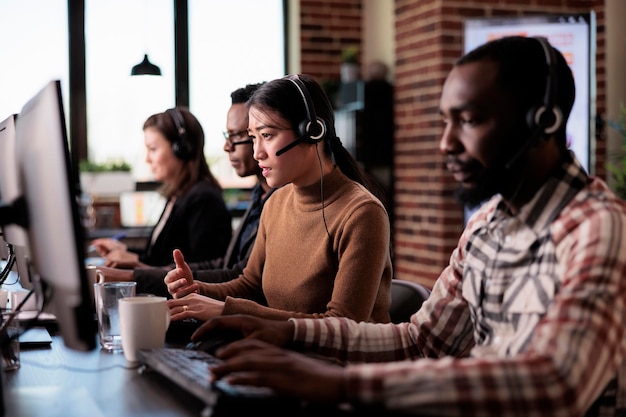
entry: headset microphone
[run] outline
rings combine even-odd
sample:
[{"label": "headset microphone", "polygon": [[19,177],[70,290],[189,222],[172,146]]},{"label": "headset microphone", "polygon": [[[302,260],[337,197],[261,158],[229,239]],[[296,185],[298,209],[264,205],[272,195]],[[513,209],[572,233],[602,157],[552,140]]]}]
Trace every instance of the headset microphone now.
[{"label": "headset microphone", "polygon": [[511,170],[532,144],[536,143],[537,139],[541,136],[542,130],[541,128],[537,128],[528,139],[505,165],[505,170]]},{"label": "headset microphone", "polygon": [[277,151],[275,155],[279,156],[293,148],[297,145],[303,142],[307,139],[307,135],[304,135],[297,138],[289,144]]}]

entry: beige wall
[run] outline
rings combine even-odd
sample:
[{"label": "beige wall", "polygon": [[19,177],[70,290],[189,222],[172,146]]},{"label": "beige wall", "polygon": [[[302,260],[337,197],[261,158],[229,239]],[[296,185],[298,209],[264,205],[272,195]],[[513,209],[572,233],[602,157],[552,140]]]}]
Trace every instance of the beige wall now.
[{"label": "beige wall", "polygon": [[296,73],[300,73],[301,69],[301,53],[300,30],[300,0],[288,0],[288,20],[289,24],[288,31],[288,59],[286,71],[290,74]]},{"label": "beige wall", "polygon": [[393,80],[395,60],[395,25],[394,0],[363,0],[363,41],[363,51],[362,62],[366,66],[373,61],[381,61],[388,65],[389,71],[389,81]]},{"label": "beige wall", "polygon": [[[626,104],[626,1],[620,0],[605,0],[606,14],[606,59],[607,67],[606,72],[607,94],[607,102],[606,106],[607,110],[606,120],[617,120],[619,115],[620,103]],[[621,136],[613,129],[607,128],[607,151],[609,155],[621,149]]]}]

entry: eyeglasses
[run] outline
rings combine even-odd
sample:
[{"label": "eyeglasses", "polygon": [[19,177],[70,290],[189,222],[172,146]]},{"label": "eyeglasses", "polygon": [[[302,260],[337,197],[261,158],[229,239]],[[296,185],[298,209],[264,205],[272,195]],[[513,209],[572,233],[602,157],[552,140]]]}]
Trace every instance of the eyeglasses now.
[{"label": "eyeglasses", "polygon": [[[223,132],[223,135],[227,143],[233,148],[237,145],[246,144],[252,144],[253,141],[248,134],[247,130],[243,130],[236,132]],[[240,139],[244,137],[248,139],[244,140],[239,140],[235,141],[235,139]]]}]

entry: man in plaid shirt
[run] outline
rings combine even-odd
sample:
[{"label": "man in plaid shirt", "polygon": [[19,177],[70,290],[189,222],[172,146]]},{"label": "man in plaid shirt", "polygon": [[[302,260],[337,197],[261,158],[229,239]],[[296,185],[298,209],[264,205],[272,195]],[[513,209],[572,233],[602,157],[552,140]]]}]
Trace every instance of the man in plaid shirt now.
[{"label": "man in plaid shirt", "polygon": [[[348,403],[351,407],[423,415],[470,416],[626,416],[626,241],[626,203],[614,195],[600,179],[588,176],[567,146],[565,125],[574,101],[574,80],[563,56],[543,38],[509,37],[491,41],[458,60],[444,84],[440,105],[445,127],[439,146],[447,166],[460,185],[459,201],[473,206],[488,199],[470,219],[444,271],[434,285],[430,297],[408,323],[392,324],[357,323],[344,318],[298,319],[271,322],[245,316],[224,317],[210,321],[192,337],[197,340],[215,328],[239,328],[246,337],[217,352],[224,362],[212,370],[216,378],[224,377],[232,383],[268,386],[280,393],[315,403],[337,404]],[[341,366],[295,352],[299,350],[334,358]]]}]

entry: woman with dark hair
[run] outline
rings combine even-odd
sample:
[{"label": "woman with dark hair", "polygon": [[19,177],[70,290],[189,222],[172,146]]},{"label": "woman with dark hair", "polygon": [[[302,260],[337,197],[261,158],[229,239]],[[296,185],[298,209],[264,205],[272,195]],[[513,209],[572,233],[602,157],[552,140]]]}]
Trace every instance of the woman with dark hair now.
[{"label": "woman with dark hair", "polygon": [[186,253],[190,261],[197,262],[213,259],[223,256],[232,234],[231,217],[227,209],[221,193],[222,189],[208,167],[203,151],[204,145],[204,133],[201,125],[194,115],[185,108],[173,108],[149,117],[145,122],[143,127],[146,150],[146,161],[150,166],[155,180],[163,184],[159,190],[167,202],[159,221],[153,229],[143,253],[130,252],[124,243],[109,238],[97,239],[92,242],[100,254],[106,258],[105,266],[121,268],[132,268],[146,266],[163,266],[171,263],[171,254],[174,249],[180,249]]},{"label": "woman with dark hair", "polygon": [[211,284],[194,281],[180,250],[173,254],[177,265],[164,279],[175,299],[169,301],[173,320],[192,318],[206,320],[214,316],[244,313],[270,318],[343,316],[361,321],[388,322],[392,271],[390,252],[390,228],[388,215],[381,201],[367,189],[368,179],[335,135],[333,110],[330,102],[318,83],[308,76],[294,75],[264,83],[248,101],[249,135],[253,139],[254,155],[268,184],[274,188],[279,188],[267,202],[262,213],[256,242],[246,267],[238,278],[225,283]]}]

